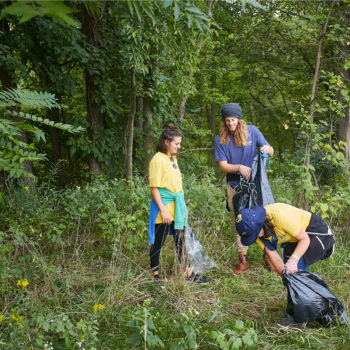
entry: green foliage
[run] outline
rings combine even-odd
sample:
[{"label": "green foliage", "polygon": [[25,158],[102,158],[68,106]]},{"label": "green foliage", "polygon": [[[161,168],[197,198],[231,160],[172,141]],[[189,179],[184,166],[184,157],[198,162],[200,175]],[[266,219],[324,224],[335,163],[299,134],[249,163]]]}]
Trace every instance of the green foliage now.
[{"label": "green foliage", "polygon": [[[136,347],[157,348],[168,348],[172,350],[199,349],[198,339],[204,329],[196,321],[196,312],[191,308],[187,311],[177,315],[173,315],[171,331],[168,331],[167,338],[162,340],[160,337],[164,334],[163,330],[166,326],[167,320],[164,320],[165,315],[160,311],[151,306],[151,300],[147,299],[143,304],[143,307],[138,308],[133,315],[133,319],[125,325],[135,331],[129,335],[126,342]],[[215,341],[219,348],[225,350],[234,349],[250,348],[258,344],[258,337],[252,325],[244,324],[242,321],[238,320],[233,323],[232,329],[227,328],[222,331],[218,329],[209,331],[209,337]]]},{"label": "green foliage", "polygon": [[136,310],[134,314],[134,319],[127,324],[126,326],[138,331],[130,334],[126,341],[133,346],[137,346],[144,342],[145,348],[149,348],[158,347],[164,348],[164,344],[161,340],[158,335],[155,334],[156,328],[154,324],[152,315],[153,309],[149,308],[150,300],[145,300],[143,309]]},{"label": "green foliage", "polygon": [[[0,92],[0,169],[4,170],[0,199],[2,228],[0,234],[0,348],[26,349],[107,349],[154,348],[175,349],[250,348],[346,348],[350,340],[348,329],[306,327],[301,338],[299,330],[278,331],[272,326],[285,308],[285,290],[278,276],[263,270],[260,250],[253,246],[248,250],[252,269],[238,279],[231,274],[237,258],[231,224],[225,209],[225,183],[222,171],[213,168],[212,143],[220,122],[220,105],[232,101],[241,103],[245,121],[257,126],[276,150],[270,162],[269,176],[276,201],[302,206],[301,197],[309,199],[312,210],[326,219],[336,234],[337,248],[333,257],[313,265],[348,309],[348,249],[350,194],[348,161],[344,157],[345,144],[337,139],[338,126],[349,106],[348,67],[348,33],[346,3],[336,1],[325,38],[314,120],[310,121],[310,96],[320,27],[329,9],[329,2],[261,1],[213,1],[211,20],[207,0],[126,1],[110,2],[19,1],[1,4],[0,53],[1,88],[21,87]],[[163,288],[152,283],[149,270],[147,235],[150,194],[144,179],[145,136],[158,136],[168,121],[178,123],[179,103],[188,97],[182,126],[184,153],[179,158],[191,226],[219,268],[209,274],[210,286],[187,285],[178,267],[172,240],[168,239],[162,251],[161,276]],[[130,70],[136,71],[137,99],[134,146],[134,181],[123,179],[127,117],[130,107]],[[24,162],[40,160],[61,158],[51,172],[49,162],[41,162],[35,186],[26,186],[4,178],[29,176],[24,171]],[[69,5],[79,10],[83,5],[94,22],[95,38],[101,38],[96,46],[87,41]],[[110,176],[89,177],[87,162],[93,155]],[[77,124],[95,132],[94,108],[102,113],[103,131],[90,139]],[[311,166],[305,167],[305,142],[310,130],[312,135]],[[145,101],[151,108],[153,126],[146,134]],[[86,82],[92,78],[96,94],[86,100]],[[51,127],[70,132],[47,136],[44,132]],[[62,184],[63,188],[54,188],[56,182]]]},{"label": "green foliage", "polygon": [[0,16],[0,20],[6,16],[12,15],[20,17],[19,23],[23,23],[37,16],[51,16],[70,25],[74,27],[80,27],[80,23],[74,19],[70,15],[75,11],[63,3],[65,2],[61,0],[51,1],[31,1],[24,0],[20,1],[14,2],[2,9]]},{"label": "green foliage", "polygon": [[215,341],[219,346],[219,348],[223,350],[240,349],[243,347],[247,347],[248,348],[253,346],[257,344],[258,340],[258,336],[253,327],[250,327],[239,320],[234,323],[233,329],[225,329],[222,331],[219,330],[211,332],[210,337],[215,340]]},{"label": "green foliage", "polygon": [[[39,184],[33,188],[9,188],[3,192],[0,215],[3,225],[0,235],[0,344],[5,348],[24,349],[48,348],[61,349],[145,349],[213,349],[234,349],[261,348],[272,349],[285,346],[299,331],[277,332],[273,325],[282,314],[285,306],[285,290],[279,276],[263,269],[260,248],[252,246],[249,251],[251,269],[238,279],[231,274],[236,258],[232,228],[229,216],[225,211],[225,186],[214,186],[212,176],[204,175],[185,179],[184,184],[187,203],[190,209],[190,223],[210,256],[219,266],[217,270],[210,273],[210,285],[200,286],[186,283],[182,272],[177,272],[176,259],[172,240],[168,238],[162,252],[161,273],[162,287],[154,284],[150,277],[147,234],[150,193],[147,185],[139,177],[133,182],[99,177],[88,185],[69,189],[54,189],[51,177],[46,184]],[[332,229],[336,232],[337,249],[331,258],[316,264],[312,268],[324,278],[347,308],[347,284],[346,269],[350,262],[346,244],[348,237],[348,208],[344,204],[342,221],[332,213]],[[335,344],[340,349],[349,339],[348,330],[337,326],[329,329],[321,329],[310,326],[302,330],[307,341],[297,337],[292,344],[300,349],[314,347],[321,341],[331,347]],[[293,178],[283,182],[279,180],[271,182],[275,192],[289,197],[295,187]],[[276,171],[277,164],[272,161],[271,172]]]},{"label": "green foliage", "polygon": [[24,161],[37,161],[46,159],[45,155],[38,152],[34,143],[28,144],[20,139],[23,130],[34,133],[37,141],[45,140],[44,132],[31,124],[24,123],[21,119],[26,119],[37,123],[54,127],[73,133],[79,133],[85,129],[61,123],[57,123],[37,116],[30,113],[25,113],[18,111],[21,108],[29,110],[29,108],[37,109],[48,108],[60,108],[54,95],[47,93],[35,92],[17,89],[12,89],[0,92],[0,114],[3,109],[2,114],[6,117],[11,119],[0,118],[0,169],[9,173],[11,177],[19,178],[24,176],[35,177],[24,169]]},{"label": "green foliage", "polygon": [[33,92],[26,90],[10,89],[6,91],[0,91],[0,107],[14,107],[19,105],[26,106],[33,108],[61,108],[57,101],[54,95],[46,92]]}]

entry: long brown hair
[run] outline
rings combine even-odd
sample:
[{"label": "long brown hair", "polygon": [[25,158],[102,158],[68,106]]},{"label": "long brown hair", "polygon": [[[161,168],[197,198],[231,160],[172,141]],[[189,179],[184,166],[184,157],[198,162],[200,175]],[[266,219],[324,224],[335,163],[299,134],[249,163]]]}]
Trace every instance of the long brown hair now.
[{"label": "long brown hair", "polygon": [[[245,121],[239,118],[237,126],[234,132],[234,142],[235,146],[244,146],[247,144],[248,132],[247,125]],[[224,120],[221,124],[220,131],[220,142],[221,144],[225,144],[229,143],[229,137],[230,133],[231,133],[226,124]]]},{"label": "long brown hair", "polygon": [[264,238],[268,238],[274,235],[275,234],[274,227],[270,219],[266,217],[263,224],[264,234]]},{"label": "long brown hair", "polygon": [[181,132],[177,126],[173,124],[168,124],[168,128],[164,130],[159,138],[156,148],[156,152],[161,152],[167,155],[168,147],[165,142],[166,140],[170,141],[170,142],[174,140],[175,137],[182,137],[182,133]]}]

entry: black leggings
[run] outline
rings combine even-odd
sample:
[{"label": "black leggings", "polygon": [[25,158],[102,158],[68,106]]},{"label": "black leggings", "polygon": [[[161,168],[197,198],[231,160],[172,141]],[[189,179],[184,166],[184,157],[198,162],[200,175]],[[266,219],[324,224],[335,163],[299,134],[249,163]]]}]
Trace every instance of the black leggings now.
[{"label": "black leggings", "polygon": [[155,239],[153,244],[150,249],[150,265],[152,271],[158,271],[159,267],[159,262],[160,252],[165,242],[167,236],[169,232],[170,228],[172,228],[175,245],[177,254],[180,262],[182,261],[183,234],[184,230],[174,230],[174,222],[170,225],[166,224],[155,224]]}]

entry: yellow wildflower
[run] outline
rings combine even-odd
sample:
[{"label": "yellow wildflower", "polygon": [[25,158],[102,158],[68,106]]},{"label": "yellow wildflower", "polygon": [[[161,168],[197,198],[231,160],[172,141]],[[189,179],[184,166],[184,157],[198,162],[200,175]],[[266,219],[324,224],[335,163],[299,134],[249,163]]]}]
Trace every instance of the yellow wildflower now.
[{"label": "yellow wildflower", "polygon": [[18,280],[17,282],[17,286],[21,286],[23,290],[25,288],[26,288],[29,283],[27,279],[23,280],[22,282],[22,280]]},{"label": "yellow wildflower", "polygon": [[26,186],[23,188],[27,191],[30,189],[28,188],[30,187]]},{"label": "yellow wildflower", "polygon": [[107,308],[103,305],[101,304],[96,304],[93,306],[93,310],[96,311],[101,311]]}]

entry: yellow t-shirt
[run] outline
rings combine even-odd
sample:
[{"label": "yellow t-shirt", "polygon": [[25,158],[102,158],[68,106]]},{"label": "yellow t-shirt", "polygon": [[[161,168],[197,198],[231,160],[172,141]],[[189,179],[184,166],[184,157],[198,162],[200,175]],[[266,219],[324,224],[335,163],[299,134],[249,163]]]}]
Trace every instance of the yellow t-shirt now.
[{"label": "yellow t-shirt", "polygon": [[[150,161],[149,166],[149,186],[152,187],[165,188],[175,194],[182,191],[182,178],[180,170],[178,166],[177,160],[175,156],[171,157],[161,152],[157,152]],[[170,202],[165,207],[173,221],[175,216],[175,202]],[[155,224],[162,223],[162,219],[159,211]]]},{"label": "yellow t-shirt", "polygon": [[[299,233],[301,228],[305,230],[309,224],[311,217],[311,213],[302,209],[297,208],[288,204],[282,203],[276,203],[265,206],[266,212],[266,217],[270,219],[274,227],[276,235],[278,240],[278,245],[287,242],[297,242],[295,236]],[[259,237],[256,242],[263,250],[264,246]]]}]

